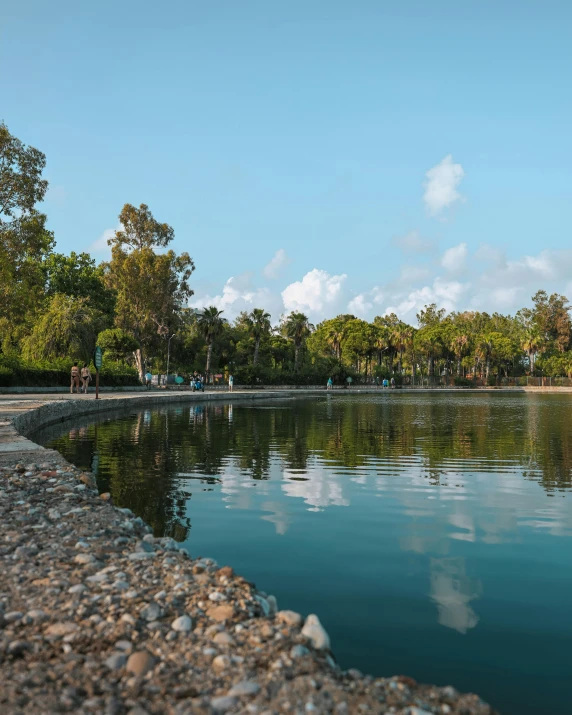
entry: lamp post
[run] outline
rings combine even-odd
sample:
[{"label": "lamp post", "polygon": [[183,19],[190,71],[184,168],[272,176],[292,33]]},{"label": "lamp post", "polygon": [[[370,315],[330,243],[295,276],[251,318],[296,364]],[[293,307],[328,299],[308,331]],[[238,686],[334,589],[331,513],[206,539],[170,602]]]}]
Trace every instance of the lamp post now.
[{"label": "lamp post", "polygon": [[173,334],[169,337],[168,342],[168,350],[167,365],[166,384],[166,388],[168,384],[169,367],[170,357],[170,343],[172,339],[177,334]]}]

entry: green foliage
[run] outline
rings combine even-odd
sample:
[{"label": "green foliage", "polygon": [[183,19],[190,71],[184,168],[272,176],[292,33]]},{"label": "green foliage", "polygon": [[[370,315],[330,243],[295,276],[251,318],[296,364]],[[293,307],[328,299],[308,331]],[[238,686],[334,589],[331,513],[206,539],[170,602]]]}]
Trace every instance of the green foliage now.
[{"label": "green foliage", "polygon": [[454,385],[457,387],[473,388],[476,386],[474,380],[468,379],[464,377],[456,376],[454,379]]},{"label": "green foliage", "polygon": [[46,296],[52,296],[57,293],[78,298],[89,298],[92,306],[104,313],[112,316],[115,308],[115,299],[114,292],[105,287],[103,267],[96,265],[95,261],[89,254],[84,252],[77,255],[73,250],[69,256],[57,253],[50,253],[43,264],[46,277]]},{"label": "green foliage", "polygon": [[31,333],[23,341],[23,355],[26,360],[37,360],[70,357],[85,360],[89,360],[95,347],[95,341],[104,321],[101,312],[91,307],[89,299],[85,298],[75,298],[57,293],[50,301],[45,311],[34,325]]},{"label": "green foliage", "polygon": [[35,204],[42,201],[47,190],[48,182],[41,177],[46,161],[45,155],[40,151],[24,144],[10,133],[7,126],[2,122],[0,126],[0,221],[8,220],[16,216],[29,213],[33,211]]},{"label": "green foliage", "polygon": [[[73,363],[72,359],[64,360],[29,362],[14,358],[8,358],[3,357],[0,361],[0,387],[70,387],[70,372]],[[105,364],[100,372],[100,386],[133,386],[141,384],[136,370],[126,365],[109,365]],[[91,365],[92,374],[95,374],[95,367]]]},{"label": "green foliage", "polygon": [[136,350],[140,348],[139,342],[129,333],[118,328],[101,331],[97,337],[96,344],[103,349],[106,360],[110,359],[116,362],[128,360]]}]

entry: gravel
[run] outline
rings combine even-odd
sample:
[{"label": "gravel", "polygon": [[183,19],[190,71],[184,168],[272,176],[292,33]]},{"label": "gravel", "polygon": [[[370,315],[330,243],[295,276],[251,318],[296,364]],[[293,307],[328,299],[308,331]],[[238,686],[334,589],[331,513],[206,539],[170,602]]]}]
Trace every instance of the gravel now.
[{"label": "gravel", "polygon": [[10,714],[66,712],[112,715],[170,715],[230,713],[277,715],[284,713],[359,713],[492,715],[493,710],[475,695],[461,695],[453,688],[420,685],[406,676],[375,678],[339,668],[330,649],[330,638],[315,614],[305,618],[292,611],[279,611],[275,597],[262,593],[228,566],[220,567],[210,558],[191,559],[171,538],[154,538],[143,521],[127,510],[114,508],[109,494],[98,495],[93,475],[76,469],[50,451],[52,462],[0,465],[0,635],[0,712]]}]

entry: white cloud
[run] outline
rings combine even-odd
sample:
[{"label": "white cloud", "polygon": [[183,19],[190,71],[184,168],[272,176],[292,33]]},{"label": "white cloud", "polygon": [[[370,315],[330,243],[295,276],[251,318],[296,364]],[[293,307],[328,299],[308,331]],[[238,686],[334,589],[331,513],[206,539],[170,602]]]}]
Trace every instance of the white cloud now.
[{"label": "white cloud", "polygon": [[330,275],[326,270],[314,269],[304,276],[301,281],[294,282],[286,287],[281,294],[286,312],[297,311],[308,313],[312,319],[320,319],[332,316],[343,300],[345,284],[347,278],[346,274],[336,275]]},{"label": "white cloud", "polygon": [[93,243],[88,246],[87,251],[92,254],[101,259],[108,259],[111,255],[111,249],[108,245],[108,240],[114,237],[117,230],[121,230],[121,225],[119,225],[115,228],[110,228],[105,230]]},{"label": "white cloud", "polygon": [[347,309],[348,312],[362,318],[366,318],[375,307],[382,305],[384,298],[384,294],[379,286],[375,286],[371,291],[359,294],[352,299],[348,304]]},{"label": "white cloud", "polygon": [[395,294],[396,302],[387,307],[383,314],[395,313],[400,318],[411,323],[416,323],[416,313],[427,304],[436,303],[448,312],[463,308],[459,303],[470,287],[470,283],[461,283],[457,281],[445,281],[439,276],[434,279],[432,285],[427,285],[406,294]]},{"label": "white cloud", "polygon": [[264,267],[263,272],[264,276],[269,279],[276,279],[279,275],[282,269],[289,263],[289,259],[284,249],[278,249],[273,257],[268,264]]},{"label": "white cloud", "polygon": [[273,319],[277,320],[282,312],[282,303],[279,297],[267,288],[256,288],[251,285],[251,274],[243,274],[228,279],[224,286],[221,294],[212,296],[206,295],[196,298],[190,302],[190,306],[199,310],[213,305],[224,312],[224,317],[231,321],[242,311],[250,311],[254,308],[263,308],[271,314]]},{"label": "white cloud", "polygon": [[462,270],[465,266],[465,262],[468,255],[467,243],[461,243],[456,246],[450,248],[445,251],[441,259],[441,264],[448,272],[457,272]]},{"label": "white cloud", "polygon": [[426,174],[425,191],[423,197],[425,204],[430,215],[436,216],[449,206],[463,198],[457,189],[464,176],[464,171],[461,164],[454,164],[450,153],[438,164],[427,171]]},{"label": "white cloud", "polygon": [[427,239],[422,238],[417,230],[413,230],[402,236],[394,236],[391,242],[405,253],[424,253],[432,251],[434,248],[434,243]]}]

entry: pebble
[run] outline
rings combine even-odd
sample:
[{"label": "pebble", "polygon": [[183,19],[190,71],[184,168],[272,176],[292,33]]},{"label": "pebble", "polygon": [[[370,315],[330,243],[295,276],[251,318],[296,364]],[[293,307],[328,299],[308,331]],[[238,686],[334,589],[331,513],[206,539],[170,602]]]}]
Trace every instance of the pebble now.
[{"label": "pebble", "polygon": [[254,695],[258,693],[261,687],[254,681],[241,681],[235,685],[228,691],[227,696],[233,697],[234,696],[239,697],[249,695]]},{"label": "pebble", "polygon": [[233,645],[234,641],[230,634],[224,631],[223,632],[219,632],[214,635],[213,640],[216,644],[221,645]]},{"label": "pebble", "polygon": [[187,615],[182,615],[174,620],[171,624],[172,631],[184,633],[190,631],[192,627],[192,619]]},{"label": "pebble", "polygon": [[136,651],[130,655],[126,663],[126,669],[130,672],[137,676],[142,676],[154,667],[155,660],[148,651]]},{"label": "pebble", "polygon": [[122,653],[115,653],[108,657],[105,661],[105,665],[111,670],[117,670],[125,666],[128,660],[126,655]]},{"label": "pebble", "polygon": [[304,626],[301,631],[303,635],[309,639],[314,647],[319,650],[330,648],[330,640],[327,633],[321,624],[317,615],[311,613],[306,619]]},{"label": "pebble", "polygon": [[302,616],[298,613],[290,610],[285,610],[281,611],[278,611],[276,615],[276,619],[280,622],[288,626],[295,628],[301,627],[303,620]]},{"label": "pebble", "polygon": [[308,655],[310,651],[305,647],[299,644],[292,646],[289,654],[291,659],[296,659]]},{"label": "pebble", "polygon": [[217,670],[223,670],[231,666],[231,662],[230,657],[226,655],[218,655],[213,659],[212,663],[212,667]]},{"label": "pebble", "polygon": [[224,696],[213,698],[210,702],[210,706],[215,713],[224,713],[231,709],[235,707],[237,703],[237,699],[234,697]]}]

